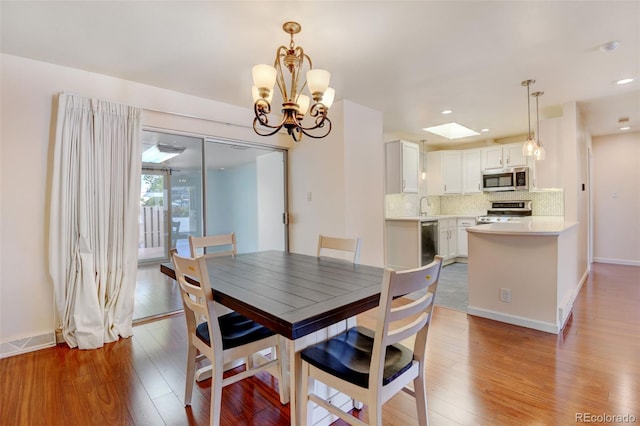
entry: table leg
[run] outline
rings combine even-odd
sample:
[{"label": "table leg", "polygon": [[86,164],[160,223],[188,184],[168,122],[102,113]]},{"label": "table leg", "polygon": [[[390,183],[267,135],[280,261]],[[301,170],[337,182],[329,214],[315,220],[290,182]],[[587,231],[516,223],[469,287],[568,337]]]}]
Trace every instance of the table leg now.
[{"label": "table leg", "polygon": [[286,404],[290,402],[291,398],[291,393],[292,391],[289,370],[290,370],[288,349],[291,343],[285,338],[279,335],[279,350],[278,355],[280,358],[280,372],[282,379],[283,383],[279,384],[280,388],[282,389],[281,398],[281,403]]},{"label": "table leg", "polygon": [[299,357],[296,353],[296,348],[295,341],[288,341],[289,355],[289,365],[290,387],[290,416],[291,426],[297,426],[300,422],[300,410],[299,405],[302,401],[300,392],[301,390],[301,382],[300,378],[301,374],[301,367],[302,363]]}]

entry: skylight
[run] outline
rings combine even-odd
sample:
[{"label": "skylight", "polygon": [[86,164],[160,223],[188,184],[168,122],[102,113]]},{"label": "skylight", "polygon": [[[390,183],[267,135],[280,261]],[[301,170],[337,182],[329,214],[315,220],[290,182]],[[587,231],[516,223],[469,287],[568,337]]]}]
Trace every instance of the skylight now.
[{"label": "skylight", "polygon": [[142,163],[161,163],[180,154],[185,151],[185,147],[176,147],[168,145],[157,144],[150,148],[146,150],[142,153]]},{"label": "skylight", "polygon": [[455,122],[451,122],[445,124],[424,128],[422,129],[429,132],[450,139],[457,139],[466,137],[479,135],[479,133],[461,125]]}]

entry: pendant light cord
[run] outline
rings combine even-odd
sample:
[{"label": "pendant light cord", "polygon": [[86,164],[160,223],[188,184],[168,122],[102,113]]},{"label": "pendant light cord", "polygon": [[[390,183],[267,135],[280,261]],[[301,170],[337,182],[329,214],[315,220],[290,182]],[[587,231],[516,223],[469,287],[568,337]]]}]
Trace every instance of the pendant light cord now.
[{"label": "pendant light cord", "polygon": [[530,84],[527,84],[527,89],[528,109],[528,138],[531,139],[531,132],[530,113],[530,92],[529,87],[530,89]]},{"label": "pendant light cord", "polygon": [[539,146],[541,145],[540,137],[539,122],[539,113],[538,100],[538,96],[536,96],[536,117],[537,121],[536,130],[536,134],[537,138],[536,139]]}]

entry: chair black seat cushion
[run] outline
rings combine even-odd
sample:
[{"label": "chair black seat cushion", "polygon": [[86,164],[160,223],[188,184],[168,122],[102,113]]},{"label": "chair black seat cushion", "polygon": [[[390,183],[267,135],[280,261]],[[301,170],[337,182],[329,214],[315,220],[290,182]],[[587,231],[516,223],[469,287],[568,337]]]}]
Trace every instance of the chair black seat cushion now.
[{"label": "chair black seat cushion", "polygon": [[[368,388],[374,337],[373,331],[363,327],[354,327],[326,341],[307,348],[301,351],[301,358],[310,364],[326,372],[363,388]],[[388,384],[411,367],[413,356],[412,351],[400,344],[387,347],[386,352],[383,380],[383,385]]]},{"label": "chair black seat cushion", "polygon": [[[253,321],[236,312],[232,312],[218,318],[220,326],[223,343],[223,349],[228,349],[240,346],[249,343],[274,335],[273,331]],[[198,325],[196,329],[196,335],[209,346],[211,345],[207,321]]]}]

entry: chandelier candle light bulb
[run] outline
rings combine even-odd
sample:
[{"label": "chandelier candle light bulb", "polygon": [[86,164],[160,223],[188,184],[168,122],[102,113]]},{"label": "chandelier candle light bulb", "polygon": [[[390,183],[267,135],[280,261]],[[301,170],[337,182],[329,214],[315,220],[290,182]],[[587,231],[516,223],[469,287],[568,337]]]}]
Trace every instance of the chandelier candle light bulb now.
[{"label": "chandelier candle light bulb", "polygon": [[276,80],[276,76],[277,72],[275,68],[269,65],[264,64],[255,65],[252,69],[252,74],[255,86],[258,90],[259,94],[263,97],[267,97],[272,90]]},{"label": "chandelier candle light bulb", "polygon": [[322,98],[322,102],[325,106],[327,110],[332,106],[335,96],[335,89],[328,87],[324,93],[323,97]]},{"label": "chandelier candle light bulb", "polygon": [[[283,26],[283,30],[291,36],[289,47],[281,46],[277,49],[274,66],[262,64],[254,66],[252,70],[254,85],[252,92],[255,117],[253,121],[253,129],[258,135],[269,136],[274,134],[284,127],[289,135],[297,142],[301,140],[303,135],[318,139],[326,136],[331,132],[332,124],[327,115],[335,97],[335,90],[329,87],[330,81],[330,73],[322,69],[314,69],[310,58],[300,46],[296,46],[293,39],[293,35],[301,32],[301,25],[295,22],[286,22]],[[276,82],[282,96],[282,119],[277,125],[270,125],[268,117],[271,111],[271,104],[273,97],[273,88]],[[303,119],[307,113],[312,119],[312,124],[306,127],[302,124]],[[299,78],[301,69],[306,69],[306,81],[300,82]],[[300,93],[307,86],[312,98]],[[287,70],[290,78],[284,78]],[[288,88],[286,81],[291,81]]]}]

